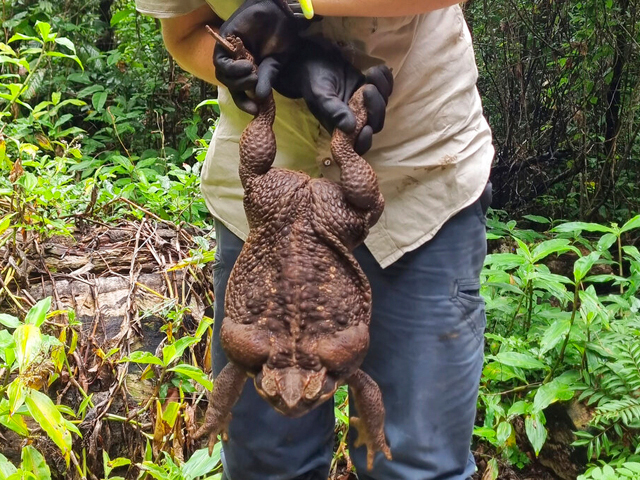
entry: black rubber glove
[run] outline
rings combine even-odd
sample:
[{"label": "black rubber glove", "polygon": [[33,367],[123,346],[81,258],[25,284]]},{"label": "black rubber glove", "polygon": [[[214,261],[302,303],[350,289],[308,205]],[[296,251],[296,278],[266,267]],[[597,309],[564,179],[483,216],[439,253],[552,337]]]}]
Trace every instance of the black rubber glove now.
[{"label": "black rubber glove", "polygon": [[304,98],[311,112],[331,134],[336,127],[350,134],[355,128],[356,120],[348,105],[348,101],[356,90],[364,84],[368,84],[365,89],[364,98],[368,116],[367,123],[356,140],[355,149],[358,154],[362,155],[371,148],[373,134],[381,131],[384,125],[387,103],[393,89],[393,77],[390,69],[385,66],[373,67],[363,74],[349,63],[335,47],[305,39],[296,53],[284,67],[273,85],[279,93],[290,98]]},{"label": "black rubber glove", "polygon": [[271,89],[272,81],[278,74],[283,64],[287,62],[297,45],[299,32],[311,23],[293,12],[286,0],[246,0],[239,8],[219,29],[220,36],[234,35],[240,38],[249,52],[254,56],[255,63],[260,66],[257,72],[252,63],[246,60],[234,60],[231,54],[220,45],[216,45],[213,58],[217,79],[229,89],[236,104],[239,108],[250,114],[257,114],[257,104],[244,92],[258,90],[265,97]]}]

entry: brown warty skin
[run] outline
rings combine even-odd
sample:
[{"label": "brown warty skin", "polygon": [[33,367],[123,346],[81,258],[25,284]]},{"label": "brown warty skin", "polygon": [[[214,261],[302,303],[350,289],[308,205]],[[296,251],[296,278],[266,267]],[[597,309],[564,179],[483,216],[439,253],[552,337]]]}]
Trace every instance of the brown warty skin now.
[{"label": "brown warty skin", "polygon": [[[307,174],[271,167],[277,151],[273,127],[276,105],[271,95],[260,107],[259,112],[244,131],[240,141],[240,178],[245,191],[244,206],[251,231],[230,276],[226,293],[225,316],[221,329],[221,343],[230,362],[216,379],[204,425],[196,433],[197,438],[208,434],[211,449],[220,433],[225,440],[232,408],[238,399],[247,378],[251,377],[259,394],[279,412],[290,417],[301,416],[333,396],[338,386],[345,383],[350,386],[360,418],[352,418],[351,423],[358,431],[357,445],[366,445],[368,452],[368,469],[372,468],[375,452],[380,451],[390,460],[391,454],[384,435],[384,408],[379,387],[368,375],[359,369],[369,346],[368,328],[371,314],[371,290],[367,279],[351,253],[365,238],[382,213],[384,204],[375,173],[366,161],[353,151],[354,140],[366,122],[362,87],[348,104],[357,116],[357,129],[349,136],[336,128],[331,144],[333,159],[341,169],[341,184],[322,179],[312,179]],[[236,57],[253,60],[238,38],[229,36],[225,42]]]}]

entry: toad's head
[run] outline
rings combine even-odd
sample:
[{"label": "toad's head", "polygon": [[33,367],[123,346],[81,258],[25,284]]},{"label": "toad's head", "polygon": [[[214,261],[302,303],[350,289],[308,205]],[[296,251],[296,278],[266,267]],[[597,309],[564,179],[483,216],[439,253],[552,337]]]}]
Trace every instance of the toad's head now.
[{"label": "toad's head", "polygon": [[270,368],[265,363],[261,372],[255,376],[254,383],[259,394],[279,412],[289,417],[298,417],[303,415],[333,396],[338,386],[336,379],[329,375],[324,367],[319,370],[310,370],[295,366],[289,366],[285,368]]}]

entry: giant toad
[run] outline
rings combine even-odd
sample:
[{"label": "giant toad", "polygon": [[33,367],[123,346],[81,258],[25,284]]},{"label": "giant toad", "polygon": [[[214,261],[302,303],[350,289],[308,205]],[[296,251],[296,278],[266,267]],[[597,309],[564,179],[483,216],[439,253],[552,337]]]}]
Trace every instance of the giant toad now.
[{"label": "giant toad", "polygon": [[[374,171],[353,149],[355,138],[367,121],[362,88],[354,94],[349,104],[357,118],[356,132],[348,135],[337,129],[332,138],[332,157],[341,170],[341,184],[322,179],[313,179],[304,173],[271,167],[277,151],[273,129],[275,105],[272,95],[266,100],[241,136],[239,174],[245,193],[243,202],[251,232],[231,273],[226,292],[225,316],[221,329],[221,342],[229,361],[216,380],[204,423],[195,436],[209,435],[210,449],[216,443],[218,434],[226,435],[232,408],[239,397],[247,378],[252,378],[257,392],[279,412],[290,417],[300,416],[332,397],[339,385],[349,384],[360,418],[351,418],[351,423],[358,431],[357,445],[366,444],[368,468],[372,468],[375,453],[379,451],[391,459],[383,428],[385,414],[379,387],[360,367],[368,348],[371,310],[371,290],[367,279],[351,253],[364,239],[383,211],[384,203]],[[216,36],[236,58],[253,59],[237,38]]]}]

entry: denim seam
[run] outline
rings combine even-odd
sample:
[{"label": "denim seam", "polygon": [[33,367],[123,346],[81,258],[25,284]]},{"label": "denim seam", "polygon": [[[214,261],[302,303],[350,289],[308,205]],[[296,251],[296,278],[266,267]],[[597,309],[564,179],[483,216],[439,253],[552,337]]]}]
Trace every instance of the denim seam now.
[{"label": "denim seam", "polygon": [[[463,318],[468,325],[471,329],[476,339],[479,343],[482,342],[483,338],[478,330],[478,326],[476,324],[472,319],[470,315],[465,308],[461,299],[459,296],[451,297],[452,303],[461,311]],[[482,302],[474,303],[473,308],[483,308]]]}]

